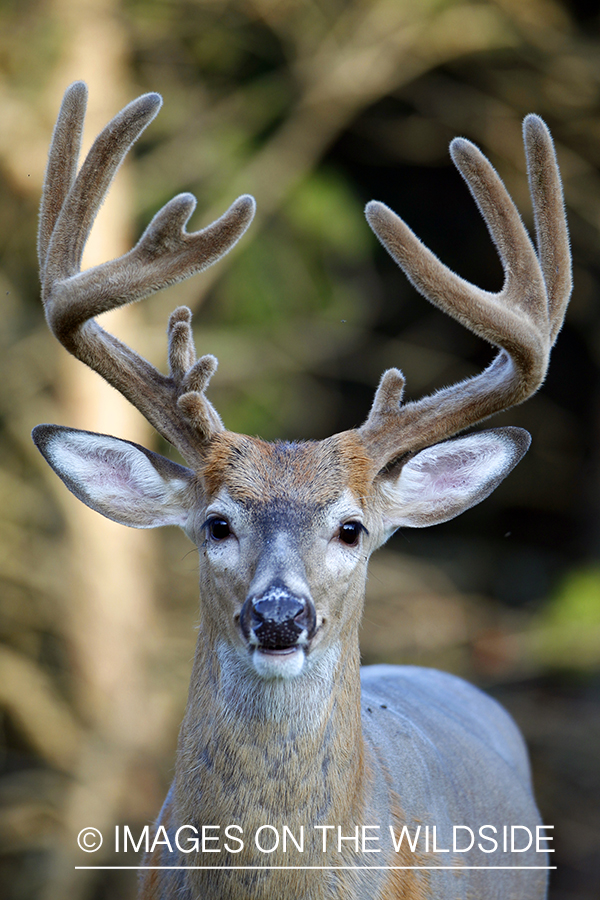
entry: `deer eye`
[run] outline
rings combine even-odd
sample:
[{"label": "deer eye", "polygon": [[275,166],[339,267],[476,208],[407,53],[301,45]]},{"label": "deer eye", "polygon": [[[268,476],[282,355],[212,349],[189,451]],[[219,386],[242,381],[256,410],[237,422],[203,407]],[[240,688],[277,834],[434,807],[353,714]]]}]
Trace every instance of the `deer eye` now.
[{"label": "deer eye", "polygon": [[230,526],[226,520],[217,516],[208,519],[205,525],[208,536],[215,541],[221,541],[228,537],[231,533]]},{"label": "deer eye", "polygon": [[341,525],[339,532],[339,538],[342,543],[352,547],[357,545],[359,541],[361,532],[366,532],[365,528],[360,522],[350,521]]}]

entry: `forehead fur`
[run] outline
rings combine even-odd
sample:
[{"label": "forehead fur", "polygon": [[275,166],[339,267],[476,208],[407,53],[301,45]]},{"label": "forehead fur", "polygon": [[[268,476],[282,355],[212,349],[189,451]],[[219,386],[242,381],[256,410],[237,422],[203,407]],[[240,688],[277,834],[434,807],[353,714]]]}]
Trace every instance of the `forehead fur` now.
[{"label": "forehead fur", "polygon": [[352,432],[345,432],[322,441],[297,443],[279,442],[271,443],[231,432],[222,432],[213,438],[202,474],[208,495],[214,496],[222,487],[226,488],[232,497],[243,502],[271,500],[277,498],[319,505],[325,505],[337,499],[348,487],[361,503],[369,491],[373,473],[373,465],[359,437]]}]

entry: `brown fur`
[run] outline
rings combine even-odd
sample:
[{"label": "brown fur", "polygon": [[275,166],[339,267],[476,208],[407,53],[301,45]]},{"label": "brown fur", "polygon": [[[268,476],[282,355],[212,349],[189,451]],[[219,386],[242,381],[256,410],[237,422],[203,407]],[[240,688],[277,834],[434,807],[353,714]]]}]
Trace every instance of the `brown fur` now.
[{"label": "brown fur", "polygon": [[232,498],[244,502],[262,502],[273,497],[314,505],[316,497],[319,505],[325,506],[338,498],[343,490],[348,486],[362,505],[366,502],[374,473],[372,460],[356,432],[345,432],[319,442],[273,443],[227,431],[214,436],[209,446],[206,461],[201,470],[208,496],[212,497],[224,486]]},{"label": "brown fur", "polygon": [[[266,859],[248,843],[243,852],[234,855],[219,854],[218,865],[282,865],[322,866],[356,862],[349,853],[321,852],[320,833],[312,831],[313,824],[342,824],[346,833],[365,820],[365,795],[369,789],[361,734],[358,673],[357,641],[350,642],[338,665],[334,688],[318,713],[320,725],[315,731],[303,731],[296,714],[274,719],[250,698],[243,700],[246,714],[241,718],[221,715],[221,703],[214,690],[214,679],[223,677],[215,665],[210,638],[200,634],[190,689],[190,700],[180,735],[173,804],[178,822],[209,823],[237,823],[243,826],[245,839],[263,825],[289,826],[295,834],[303,823],[307,841],[304,854],[275,852]],[[222,898],[254,898],[260,900],[289,896],[323,900],[335,896],[343,900],[351,895],[352,873],[287,870],[263,873],[263,879],[244,889],[244,876],[233,886],[221,872],[190,872],[190,881],[198,898],[212,891]],[[195,863],[192,853],[186,864]]]},{"label": "brown fur", "polygon": [[[430,900],[428,870],[407,869],[394,869],[390,871],[382,896],[382,900]],[[422,852],[412,853],[407,843],[403,842],[399,852],[395,856],[394,865],[407,867],[418,865],[426,866],[432,864],[431,858]],[[401,803],[400,797],[392,789],[391,794],[391,810],[394,828],[399,832],[406,823],[406,818]]]}]

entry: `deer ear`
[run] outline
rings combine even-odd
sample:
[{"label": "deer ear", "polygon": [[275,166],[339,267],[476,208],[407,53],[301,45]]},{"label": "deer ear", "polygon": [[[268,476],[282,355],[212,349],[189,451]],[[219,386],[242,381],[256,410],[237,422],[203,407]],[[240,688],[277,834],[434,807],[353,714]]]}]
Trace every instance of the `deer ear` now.
[{"label": "deer ear", "polygon": [[90,508],[119,523],[138,528],[146,528],[168,525],[185,526],[194,493],[191,483],[194,478],[192,471],[136,444],[113,437],[55,425],[41,425],[34,428],[32,435],[34,442],[47,461],[73,494]]},{"label": "deer ear", "polygon": [[398,527],[425,527],[447,521],[485,499],[498,485],[519,461],[528,449],[531,439],[527,432],[519,428],[501,428],[470,435],[438,444],[421,451],[404,464],[398,477],[383,476],[378,484],[384,529],[387,539]]}]

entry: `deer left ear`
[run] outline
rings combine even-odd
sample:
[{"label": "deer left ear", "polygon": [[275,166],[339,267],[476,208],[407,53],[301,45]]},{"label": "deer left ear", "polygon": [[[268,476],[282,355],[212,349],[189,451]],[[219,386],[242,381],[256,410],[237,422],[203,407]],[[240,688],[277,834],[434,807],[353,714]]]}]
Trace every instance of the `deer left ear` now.
[{"label": "deer left ear", "polygon": [[528,449],[531,439],[524,429],[509,427],[485,431],[441,443],[421,451],[404,464],[397,477],[383,476],[377,486],[379,494],[386,540],[398,527],[425,527],[447,521],[485,499],[517,464]]}]

